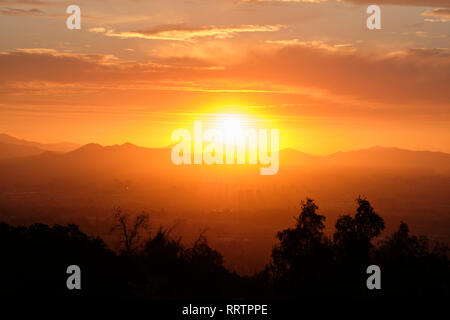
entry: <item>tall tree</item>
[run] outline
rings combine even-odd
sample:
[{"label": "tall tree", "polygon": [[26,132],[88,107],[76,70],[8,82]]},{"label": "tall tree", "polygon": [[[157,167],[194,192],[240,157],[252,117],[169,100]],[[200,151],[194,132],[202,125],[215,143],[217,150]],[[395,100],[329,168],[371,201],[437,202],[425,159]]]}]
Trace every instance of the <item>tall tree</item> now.
[{"label": "tall tree", "polygon": [[312,294],[319,288],[328,283],[327,279],[331,274],[330,270],[333,263],[332,258],[332,252],[328,240],[323,234],[325,217],[317,213],[318,207],[312,199],[307,198],[306,201],[301,201],[301,213],[296,219],[296,224],[295,228],[288,228],[278,233],[277,237],[280,243],[272,249],[272,260],[268,267],[275,282],[279,284],[283,288],[279,288],[291,294],[299,294],[304,289],[309,289],[302,292],[307,295]]}]

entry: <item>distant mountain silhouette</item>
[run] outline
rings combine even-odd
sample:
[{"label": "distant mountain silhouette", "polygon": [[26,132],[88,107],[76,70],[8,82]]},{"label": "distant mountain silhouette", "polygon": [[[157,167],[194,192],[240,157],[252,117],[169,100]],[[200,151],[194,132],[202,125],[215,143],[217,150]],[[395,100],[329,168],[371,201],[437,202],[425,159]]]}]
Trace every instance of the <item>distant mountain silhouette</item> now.
[{"label": "distant mountain silhouette", "polygon": [[449,172],[450,170],[450,154],[441,152],[421,151],[414,151],[397,148],[392,148],[376,146],[366,149],[334,153],[329,155],[319,156],[309,155],[294,149],[280,150],[280,163],[284,159],[288,164],[311,165],[315,164],[319,165],[342,166],[374,167],[411,168],[427,168]]},{"label": "distant mountain silhouette", "polygon": [[103,146],[94,143],[90,143],[70,152],[60,156],[61,160],[75,162],[80,161],[84,163],[95,163],[133,165],[140,164],[144,166],[148,166],[155,164],[170,163],[170,150],[165,148],[149,148],[141,147],[128,143],[120,145],[107,146]]},{"label": "distant mountain silhouette", "polygon": [[[172,164],[170,155],[171,149],[167,148],[146,148],[127,143],[121,145],[105,146],[93,143],[88,144],[66,153],[60,154],[52,152],[44,152],[42,148],[9,145],[0,143],[0,159],[5,158],[4,154],[14,155],[18,157],[30,156],[32,157],[10,162],[14,164],[36,168],[49,165],[55,170],[70,167],[70,169],[88,167],[93,170],[96,166],[100,171],[109,170],[142,171],[147,172],[169,167],[173,168],[178,167]],[[413,151],[396,148],[389,148],[377,146],[368,149],[340,152],[328,155],[312,155],[293,149],[284,149],[280,151],[280,166],[301,166],[328,167],[332,166],[347,167],[358,167],[418,169],[428,169],[434,172],[450,173],[450,154],[440,152],[420,151]],[[0,162],[0,167],[6,162]],[[3,153],[2,148],[6,149]],[[206,165],[202,167],[211,167]]]},{"label": "distant mountain silhouette", "polygon": [[127,143],[122,145],[104,146],[92,143],[67,153],[58,153],[47,151],[32,156],[19,158],[0,159],[0,175],[3,181],[3,185],[6,190],[8,185],[19,185],[24,188],[41,186],[60,182],[68,186],[77,181],[88,184],[94,184],[101,178],[109,179],[137,177],[143,174],[151,174],[162,176],[168,172],[167,167],[172,166],[169,149],[159,149],[143,148]]},{"label": "distant mountain silhouette", "polygon": [[322,157],[321,156],[313,155],[308,154],[295,149],[289,148],[288,149],[284,149],[280,150],[280,163],[291,165],[309,165],[318,163]]},{"label": "distant mountain silhouette", "polygon": [[440,152],[420,151],[413,151],[396,148],[389,148],[377,146],[368,149],[345,152],[340,152],[327,156],[327,162],[335,164],[350,166],[363,165],[380,167],[399,166],[409,168],[429,167],[430,168],[450,168],[450,154]]},{"label": "distant mountain silhouette", "polygon": [[[322,164],[331,165],[389,167],[409,167],[450,168],[450,154],[441,152],[421,151],[414,151],[397,148],[392,148],[376,146],[367,149],[339,152],[324,156],[308,154],[294,149],[284,149],[280,150],[280,158],[282,163],[302,165]],[[99,144],[92,143],[83,146],[67,154],[70,158],[83,157],[89,157],[98,158],[114,156],[124,159],[131,156],[148,156],[152,158],[157,157],[153,160],[164,160],[161,155],[167,155],[170,162],[170,148],[149,148],[137,146],[130,143],[126,143],[121,145],[103,146]]]},{"label": "distant mountain silhouette", "polygon": [[[38,155],[38,150],[30,150],[36,154],[28,157],[5,159],[0,158],[0,175],[2,179],[0,191],[19,190],[39,190],[64,188],[72,190],[78,188],[96,188],[101,185],[107,185],[116,180],[139,181],[161,190],[173,186],[183,187],[193,190],[190,186],[195,185],[198,190],[206,190],[220,194],[221,186],[240,186],[254,184],[266,188],[293,183],[302,189],[306,187],[321,189],[321,185],[334,179],[335,192],[351,192],[361,183],[355,174],[355,170],[366,175],[375,174],[378,182],[370,187],[382,191],[389,183],[389,178],[401,173],[406,174],[413,180],[423,176],[433,177],[437,174],[447,178],[450,173],[450,154],[436,152],[412,151],[390,148],[376,147],[363,150],[337,153],[325,156],[309,155],[293,149],[280,150],[280,172],[269,179],[259,175],[260,165],[240,165],[236,166],[224,165],[187,165],[175,166],[171,160],[171,148],[146,148],[127,143],[121,145],[105,146],[92,143],[67,153],[43,152]],[[437,195],[441,193],[433,186],[427,187],[422,192],[434,191]],[[445,181],[440,181],[436,186],[440,186]],[[355,180],[354,184],[350,184],[351,179]]]},{"label": "distant mountain silhouette", "polygon": [[36,147],[20,145],[11,144],[3,143],[0,142],[0,159],[14,158],[21,157],[26,157],[35,155],[40,154],[44,152],[45,151],[41,149]]},{"label": "distant mountain silhouette", "polygon": [[157,150],[163,150],[160,148],[148,148],[137,146],[133,144],[129,143],[125,143],[121,145],[103,146],[99,144],[94,143],[90,143],[80,147],[67,154],[76,155],[98,155],[99,152],[104,154],[111,153],[115,153],[120,154],[118,153],[135,152],[151,152]]},{"label": "distant mountain silhouette", "polygon": [[56,143],[45,144],[16,138],[6,134],[0,134],[0,143],[32,147],[47,151],[60,152],[68,152],[74,150],[80,146],[80,145],[73,143],[66,142]]}]

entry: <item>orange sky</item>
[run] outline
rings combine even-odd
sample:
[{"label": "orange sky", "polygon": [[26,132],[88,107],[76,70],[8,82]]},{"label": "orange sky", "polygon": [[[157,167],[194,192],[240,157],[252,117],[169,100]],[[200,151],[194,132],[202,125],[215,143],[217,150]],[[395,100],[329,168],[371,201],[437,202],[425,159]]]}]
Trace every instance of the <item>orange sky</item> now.
[{"label": "orange sky", "polygon": [[[103,144],[130,142],[145,146],[164,146],[169,144],[172,130],[182,127],[191,128],[193,119],[215,118],[218,114],[239,113],[259,121],[267,127],[280,129],[280,147],[293,147],[305,152],[321,154],[379,145],[450,152],[450,0],[381,0],[382,30],[370,31],[366,29],[366,8],[370,1],[361,0],[335,1],[208,0],[172,1],[110,0],[48,1],[0,0],[0,132],[43,142],[69,141],[81,143],[96,142]],[[78,4],[82,12],[82,30],[68,30],[65,26],[66,6]]]}]

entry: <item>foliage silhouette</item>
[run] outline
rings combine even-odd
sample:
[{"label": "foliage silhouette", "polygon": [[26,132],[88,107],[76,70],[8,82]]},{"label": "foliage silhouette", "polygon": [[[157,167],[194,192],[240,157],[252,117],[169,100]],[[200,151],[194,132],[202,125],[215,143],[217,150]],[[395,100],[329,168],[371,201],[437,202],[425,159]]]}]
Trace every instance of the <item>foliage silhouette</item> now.
[{"label": "foliage silhouette", "polygon": [[[56,225],[52,227],[37,223],[24,227],[16,227],[0,222],[0,250],[1,258],[0,271],[4,276],[0,292],[0,297],[115,297],[149,299],[288,299],[295,299],[307,297],[325,297],[382,298],[435,296],[449,298],[450,292],[448,245],[434,243],[426,238],[411,235],[408,226],[402,222],[396,232],[375,244],[373,240],[380,236],[384,228],[384,221],[374,210],[367,199],[358,196],[356,214],[338,217],[332,238],[324,235],[326,217],[317,213],[319,209],[313,200],[308,198],[301,202],[301,209],[293,227],[278,232],[276,236],[279,243],[273,247],[270,261],[264,269],[250,277],[239,276],[225,267],[222,255],[211,247],[202,232],[191,247],[186,247],[181,238],[171,237],[171,229],[159,228],[153,233],[144,214],[134,218],[116,208],[115,215],[122,246],[118,252],[111,251],[101,238],[88,236],[72,224],[66,226]],[[366,267],[372,264],[379,265],[382,271],[382,290],[367,290],[366,285]],[[66,289],[67,267],[73,264],[80,266],[82,273],[82,290],[70,290]]]},{"label": "foliage silhouette", "polygon": [[[307,198],[301,205],[301,213],[296,219],[296,224],[295,228],[289,228],[278,233],[277,237],[281,244],[274,247],[272,253],[272,260],[267,269],[273,280],[280,294],[291,296],[304,295],[320,295],[321,287],[329,281],[330,277],[333,273],[333,257],[332,248],[328,240],[323,233],[325,217],[316,213],[318,208],[312,199]],[[302,291],[297,290],[302,287]]]},{"label": "foliage silhouette", "polygon": [[360,279],[366,279],[366,267],[372,264],[377,264],[371,262],[370,255],[373,247],[372,240],[379,235],[385,227],[383,219],[374,210],[369,201],[365,198],[359,196],[356,200],[357,206],[357,212],[354,216],[346,215],[339,217],[335,225],[335,231],[333,236],[334,244],[335,257],[337,265],[336,271],[340,274],[338,285],[339,287],[350,288],[353,295],[358,296],[367,293],[366,283]]},{"label": "foliage silhouette", "polygon": [[99,238],[90,237],[79,230],[78,226],[74,225],[63,226],[57,225],[50,227],[46,225],[37,223],[33,224],[28,227],[14,227],[0,222],[0,250],[2,257],[1,272],[5,277],[1,287],[1,296],[11,297],[28,296],[36,297],[48,295],[61,296],[81,294],[78,290],[69,291],[66,286],[66,280],[68,276],[66,272],[67,267],[74,264],[79,266],[83,272],[82,281],[83,294],[90,296],[109,296],[121,292],[127,294],[123,281],[119,279],[113,282],[115,275],[120,273],[120,266],[115,263],[115,254],[107,248],[104,242]]},{"label": "foliage silhouette", "polygon": [[135,217],[133,221],[130,221],[130,214],[124,213],[120,207],[116,207],[113,209],[114,213],[114,218],[117,224],[112,227],[111,230],[112,232],[119,231],[121,238],[121,243],[124,247],[124,251],[128,254],[132,254],[136,250],[139,248],[140,243],[142,239],[142,233],[148,229],[148,224],[149,218],[148,214],[144,213]]},{"label": "foliage silhouette", "polygon": [[418,237],[410,234],[409,228],[406,223],[401,222],[397,231],[386,239],[380,242],[380,246],[376,249],[375,253],[376,259],[383,271],[383,276],[385,279],[385,288],[390,292],[392,296],[402,297],[411,295],[429,298],[434,296],[438,297],[449,296],[450,283],[448,257],[448,246],[441,243],[432,244],[425,236]]}]

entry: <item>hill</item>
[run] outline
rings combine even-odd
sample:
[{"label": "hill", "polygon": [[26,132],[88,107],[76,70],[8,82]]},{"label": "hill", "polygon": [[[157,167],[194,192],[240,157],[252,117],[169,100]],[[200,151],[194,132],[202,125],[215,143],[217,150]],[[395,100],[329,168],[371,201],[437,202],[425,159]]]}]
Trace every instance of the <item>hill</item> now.
[{"label": "hill", "polygon": [[40,154],[44,152],[45,151],[36,147],[20,145],[8,144],[4,143],[0,143],[0,159],[14,158],[21,157],[26,157],[35,155]]},{"label": "hill", "polygon": [[72,151],[80,147],[80,145],[73,143],[66,142],[56,143],[45,144],[16,138],[6,134],[0,134],[0,143],[16,145],[21,146],[25,146],[37,148],[47,151],[62,152],[62,153]]}]

